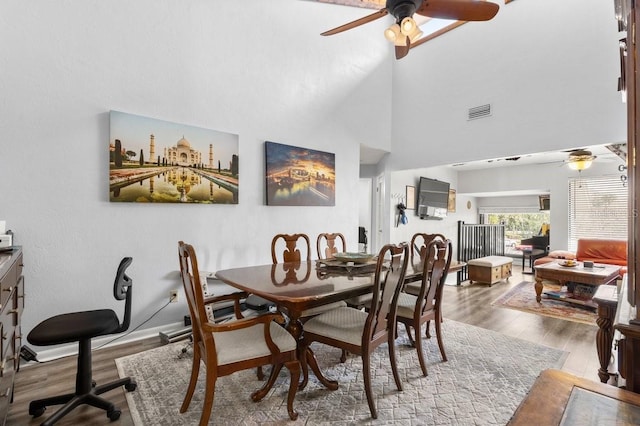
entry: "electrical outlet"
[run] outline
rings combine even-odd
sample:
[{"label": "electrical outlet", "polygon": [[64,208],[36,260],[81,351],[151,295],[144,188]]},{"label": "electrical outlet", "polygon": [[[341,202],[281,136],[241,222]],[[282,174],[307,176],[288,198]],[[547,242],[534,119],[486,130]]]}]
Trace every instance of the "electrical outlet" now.
[{"label": "electrical outlet", "polygon": [[178,298],[178,290],[170,290],[169,294],[170,300],[170,302],[177,302]]}]

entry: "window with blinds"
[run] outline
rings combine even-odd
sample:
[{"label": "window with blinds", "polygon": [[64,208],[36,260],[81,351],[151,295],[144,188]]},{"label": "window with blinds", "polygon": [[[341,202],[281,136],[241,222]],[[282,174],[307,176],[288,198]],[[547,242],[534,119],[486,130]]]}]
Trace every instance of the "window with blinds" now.
[{"label": "window with blinds", "polygon": [[598,238],[627,239],[628,201],[628,194],[627,187],[622,184],[619,176],[605,176],[590,178],[578,178],[569,180],[569,236],[568,249],[574,252],[577,248],[577,239],[582,238]]}]

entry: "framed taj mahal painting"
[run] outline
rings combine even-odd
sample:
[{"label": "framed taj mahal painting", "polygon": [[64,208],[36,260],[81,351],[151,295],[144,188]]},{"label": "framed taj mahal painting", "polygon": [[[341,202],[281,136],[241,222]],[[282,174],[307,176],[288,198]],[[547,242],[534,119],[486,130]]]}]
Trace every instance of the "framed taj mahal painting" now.
[{"label": "framed taj mahal painting", "polygon": [[288,206],[335,206],[335,154],[305,148],[295,147],[267,141],[265,145],[266,171],[266,199],[267,205]]},{"label": "framed taj mahal painting", "polygon": [[109,167],[109,198],[111,202],[176,203],[203,204],[238,204],[239,161],[238,152],[238,135],[224,132],[134,115],[116,111],[110,111]]}]

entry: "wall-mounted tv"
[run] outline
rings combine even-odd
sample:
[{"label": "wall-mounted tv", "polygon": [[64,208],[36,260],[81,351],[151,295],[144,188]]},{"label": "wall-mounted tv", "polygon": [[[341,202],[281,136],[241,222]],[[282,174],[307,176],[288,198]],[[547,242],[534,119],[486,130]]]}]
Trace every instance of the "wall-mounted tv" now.
[{"label": "wall-mounted tv", "polygon": [[422,219],[444,219],[447,215],[448,202],[450,183],[424,177],[421,176],[418,189],[417,215]]}]

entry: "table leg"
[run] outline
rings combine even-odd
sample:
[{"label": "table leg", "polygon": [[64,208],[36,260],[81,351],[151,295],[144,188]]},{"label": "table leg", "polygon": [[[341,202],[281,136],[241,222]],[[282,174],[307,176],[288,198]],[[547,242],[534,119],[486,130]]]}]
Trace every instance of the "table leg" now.
[{"label": "table leg", "polygon": [[[304,388],[308,382],[308,365],[315,375],[324,386],[331,390],[336,390],[338,387],[338,382],[329,380],[324,376],[320,370],[314,353],[310,348],[305,349],[302,341],[303,337],[303,325],[299,317],[299,314],[291,313],[289,322],[287,328],[290,333],[297,341],[298,355],[298,359],[303,367],[302,375],[302,379],[299,385],[299,389],[304,389]],[[306,362],[302,362],[303,358]]]},{"label": "table leg", "polygon": [[607,383],[610,376],[608,371],[608,367],[611,359],[613,336],[614,335],[612,326],[615,315],[616,308],[605,304],[598,304],[598,315],[597,324],[599,328],[596,335],[596,342],[597,350],[600,366],[598,370],[598,375],[602,383]]},{"label": "table leg", "polygon": [[539,304],[541,301],[541,297],[543,288],[542,279],[537,276],[535,278],[535,286],[536,296],[536,300]]}]

